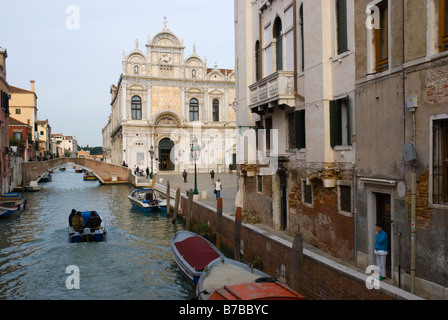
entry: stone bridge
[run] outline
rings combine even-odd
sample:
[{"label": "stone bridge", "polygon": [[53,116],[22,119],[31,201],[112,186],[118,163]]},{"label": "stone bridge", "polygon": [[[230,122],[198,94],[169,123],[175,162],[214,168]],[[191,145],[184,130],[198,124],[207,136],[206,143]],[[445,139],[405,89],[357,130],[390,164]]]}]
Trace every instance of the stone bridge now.
[{"label": "stone bridge", "polygon": [[48,170],[59,170],[59,168],[70,165],[74,165],[82,167],[93,172],[100,182],[104,184],[134,183],[135,178],[129,169],[129,168],[106,163],[100,161],[84,158],[64,157],[38,162],[22,162],[21,167],[23,184],[27,185],[32,181],[39,181]]}]

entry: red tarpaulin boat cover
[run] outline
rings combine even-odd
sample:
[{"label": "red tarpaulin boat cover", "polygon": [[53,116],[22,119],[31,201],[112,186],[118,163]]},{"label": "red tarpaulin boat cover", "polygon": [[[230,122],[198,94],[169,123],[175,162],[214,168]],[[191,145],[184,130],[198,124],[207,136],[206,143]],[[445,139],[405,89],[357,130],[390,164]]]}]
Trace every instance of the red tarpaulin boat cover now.
[{"label": "red tarpaulin boat cover", "polygon": [[175,244],[178,251],[185,260],[197,271],[203,270],[209,263],[219,257],[221,256],[217,252],[202,238],[197,236],[193,236],[186,239],[180,242],[176,242]]}]

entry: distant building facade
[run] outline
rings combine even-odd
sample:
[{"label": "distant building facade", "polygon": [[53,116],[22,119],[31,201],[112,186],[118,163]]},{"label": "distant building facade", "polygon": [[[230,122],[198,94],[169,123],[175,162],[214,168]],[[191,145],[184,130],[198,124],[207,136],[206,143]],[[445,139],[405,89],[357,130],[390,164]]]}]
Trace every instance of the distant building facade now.
[{"label": "distant building facade", "polygon": [[35,92],[35,81],[31,79],[31,90],[28,90],[12,86],[10,88],[11,99],[10,102],[10,113],[12,117],[21,122],[27,124],[29,123],[32,127],[31,141],[33,141],[34,147],[34,151],[31,157],[33,161],[38,155],[38,141],[37,114],[38,110],[37,105],[37,100],[38,98]]},{"label": "distant building facade", "polygon": [[121,165],[124,161],[129,167],[137,166],[162,171],[180,171],[192,169],[195,165],[190,151],[193,144],[197,150],[197,166],[200,171],[223,171],[235,162],[236,150],[234,137],[235,125],[235,111],[232,106],[235,98],[235,75],[233,70],[213,68],[208,68],[206,59],[202,59],[196,52],[195,48],[190,56],[184,57],[184,47],[182,41],[168,29],[165,21],[164,29],[146,42],[146,53],[139,50],[138,40],[134,50],[128,54],[123,53],[122,72],[118,84],[111,86],[111,112],[107,123],[103,129],[103,153],[105,162]]}]

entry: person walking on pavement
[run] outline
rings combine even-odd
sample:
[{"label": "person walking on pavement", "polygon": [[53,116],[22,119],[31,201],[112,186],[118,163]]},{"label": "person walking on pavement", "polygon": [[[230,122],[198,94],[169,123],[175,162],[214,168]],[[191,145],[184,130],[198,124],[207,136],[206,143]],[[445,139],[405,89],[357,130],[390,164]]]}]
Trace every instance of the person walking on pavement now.
[{"label": "person walking on pavement", "polygon": [[213,169],[210,173],[211,178],[212,182],[212,186],[214,183],[214,179],[215,173]]},{"label": "person walking on pavement", "polygon": [[182,175],[184,183],[187,183],[187,178],[188,172],[187,174],[186,170],[184,170]]},{"label": "person walking on pavement", "polygon": [[216,196],[216,199],[221,198],[222,185],[220,179],[217,179],[216,183],[215,184],[215,188],[214,188]]}]

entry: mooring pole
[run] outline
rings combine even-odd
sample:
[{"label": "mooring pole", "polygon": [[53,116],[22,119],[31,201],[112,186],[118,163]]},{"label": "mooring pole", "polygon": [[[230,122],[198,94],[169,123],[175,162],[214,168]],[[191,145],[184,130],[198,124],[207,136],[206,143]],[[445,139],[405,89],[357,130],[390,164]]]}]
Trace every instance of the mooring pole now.
[{"label": "mooring pole", "polygon": [[241,207],[237,207],[235,223],[234,242],[234,254],[235,260],[239,261],[241,258],[240,247],[241,249],[241,230],[242,218]]},{"label": "mooring pole", "polygon": [[217,239],[216,244],[218,249],[220,249],[221,244],[222,228],[222,219],[223,205],[222,198],[218,198],[217,201],[217,218],[216,216]]}]

